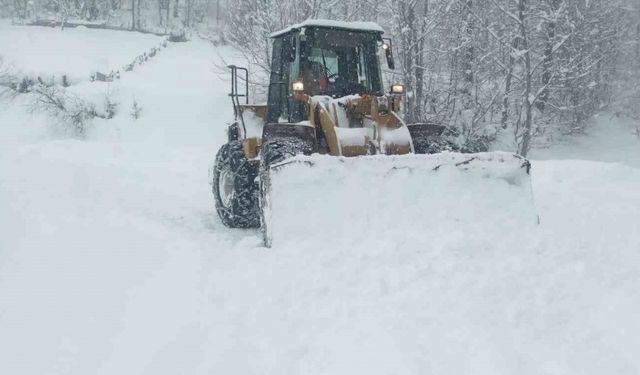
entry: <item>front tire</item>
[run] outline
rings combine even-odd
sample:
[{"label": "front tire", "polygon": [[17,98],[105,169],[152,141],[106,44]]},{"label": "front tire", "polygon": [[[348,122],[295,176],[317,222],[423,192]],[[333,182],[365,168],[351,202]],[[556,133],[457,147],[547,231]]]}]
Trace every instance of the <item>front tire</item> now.
[{"label": "front tire", "polygon": [[448,129],[444,126],[431,123],[420,123],[416,124],[411,124],[407,126],[411,136],[415,154],[431,154],[446,151],[455,151],[455,145],[448,138]]},{"label": "front tire", "polygon": [[417,137],[412,140],[414,147],[414,152],[417,154],[432,154],[441,152],[446,151],[453,151],[452,145],[446,140],[439,137]]},{"label": "front tire", "polygon": [[258,163],[249,161],[245,156],[241,141],[233,141],[222,146],[216,156],[212,179],[212,189],[215,202],[216,210],[224,225],[233,228],[256,228],[260,226],[260,218],[258,200],[258,187],[255,181],[258,170]]}]

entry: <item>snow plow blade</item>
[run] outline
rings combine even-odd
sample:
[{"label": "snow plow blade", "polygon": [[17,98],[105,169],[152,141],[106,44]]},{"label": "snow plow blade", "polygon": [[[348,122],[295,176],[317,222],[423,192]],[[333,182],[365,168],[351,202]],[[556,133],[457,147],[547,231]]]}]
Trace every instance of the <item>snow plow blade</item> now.
[{"label": "snow plow blade", "polygon": [[298,156],[273,165],[262,179],[262,224],[265,246],[280,245],[289,242],[299,244],[303,242],[353,244],[372,239],[402,241],[410,236],[428,245],[430,237],[448,235],[481,236],[489,229],[495,231],[495,225],[502,231],[514,230],[539,222],[534,209],[529,171],[530,163],[519,155],[501,152],[472,154],[446,153],[428,155],[368,156],[347,158],[318,155]]}]

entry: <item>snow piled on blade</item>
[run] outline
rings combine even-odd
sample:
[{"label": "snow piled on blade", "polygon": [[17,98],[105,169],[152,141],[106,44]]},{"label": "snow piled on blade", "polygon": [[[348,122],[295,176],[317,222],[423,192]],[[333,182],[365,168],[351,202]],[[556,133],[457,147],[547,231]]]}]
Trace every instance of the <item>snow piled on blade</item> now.
[{"label": "snow piled on blade", "polygon": [[537,223],[528,171],[530,162],[520,156],[508,153],[487,153],[471,154],[443,153],[434,155],[373,156],[354,158],[342,158],[317,155],[292,158],[272,167],[269,174],[265,212],[266,244],[275,246],[289,242],[356,244],[373,239],[395,239],[399,242],[422,243],[429,237],[453,235],[462,236],[485,236],[497,227],[503,230],[514,230]]}]

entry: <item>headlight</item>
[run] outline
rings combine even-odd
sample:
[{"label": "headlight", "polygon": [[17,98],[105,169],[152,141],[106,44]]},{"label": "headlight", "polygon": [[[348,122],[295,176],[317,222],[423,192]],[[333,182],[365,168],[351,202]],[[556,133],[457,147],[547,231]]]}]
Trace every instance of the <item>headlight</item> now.
[{"label": "headlight", "polygon": [[389,45],[388,43],[384,42],[383,41],[382,47],[384,50],[388,50],[390,46]]},{"label": "headlight", "polygon": [[304,85],[302,81],[294,81],[292,84],[292,90],[295,92],[303,92],[304,90]]},{"label": "headlight", "polygon": [[394,94],[403,94],[404,92],[404,85],[400,84],[393,84],[391,87],[391,93]]}]

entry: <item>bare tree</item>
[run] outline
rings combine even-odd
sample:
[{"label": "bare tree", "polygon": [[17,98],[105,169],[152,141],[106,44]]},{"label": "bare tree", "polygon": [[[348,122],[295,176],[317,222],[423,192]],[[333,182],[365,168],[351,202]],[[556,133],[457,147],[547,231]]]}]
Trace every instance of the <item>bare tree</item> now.
[{"label": "bare tree", "polygon": [[537,109],[544,113],[545,106],[549,96],[549,86],[551,82],[552,74],[554,50],[554,46],[556,42],[556,26],[559,16],[560,4],[560,0],[546,0],[548,5],[548,11],[543,15],[546,19],[545,43],[542,70],[541,83],[543,87],[540,93],[537,105]]},{"label": "bare tree", "polygon": [[136,27],[136,4],[135,0],[131,0],[131,28],[133,31]]},{"label": "bare tree", "polygon": [[17,79],[9,67],[4,61],[3,57],[0,54],[0,98],[7,96],[11,93],[15,92],[14,87],[16,84]]}]

